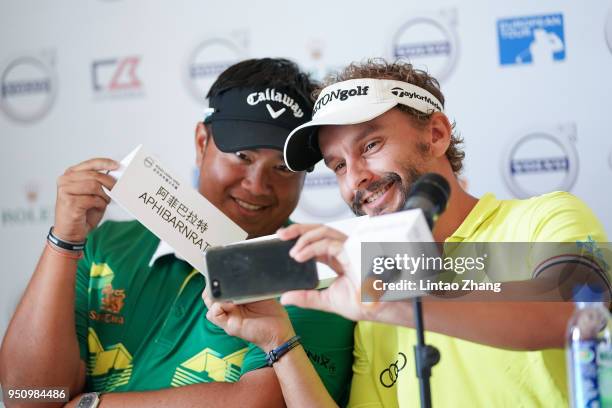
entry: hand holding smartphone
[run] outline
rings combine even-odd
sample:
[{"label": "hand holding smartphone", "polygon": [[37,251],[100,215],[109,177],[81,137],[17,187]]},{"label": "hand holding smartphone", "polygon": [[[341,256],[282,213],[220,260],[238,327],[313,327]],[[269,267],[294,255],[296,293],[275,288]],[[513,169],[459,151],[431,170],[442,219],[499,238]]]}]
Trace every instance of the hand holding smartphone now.
[{"label": "hand holding smartphone", "polygon": [[206,269],[204,273],[207,279],[206,290],[209,296],[218,301],[231,301],[235,303],[243,303],[275,297],[290,290],[313,289],[319,284],[316,263],[313,259],[300,264],[288,255],[296,240],[284,241],[276,238],[252,242],[247,241],[237,244],[210,248],[206,251],[205,256]]}]

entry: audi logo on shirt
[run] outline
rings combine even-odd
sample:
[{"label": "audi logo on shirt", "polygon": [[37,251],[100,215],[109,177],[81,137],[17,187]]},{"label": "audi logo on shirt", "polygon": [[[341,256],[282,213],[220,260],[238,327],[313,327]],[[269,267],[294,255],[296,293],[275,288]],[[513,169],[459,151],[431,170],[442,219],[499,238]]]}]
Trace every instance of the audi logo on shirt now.
[{"label": "audi logo on shirt", "polygon": [[397,382],[399,374],[405,367],[407,362],[407,358],[405,354],[401,352],[398,353],[399,358],[389,366],[389,367],[382,371],[379,377],[380,382],[383,386],[387,388],[391,388]]}]

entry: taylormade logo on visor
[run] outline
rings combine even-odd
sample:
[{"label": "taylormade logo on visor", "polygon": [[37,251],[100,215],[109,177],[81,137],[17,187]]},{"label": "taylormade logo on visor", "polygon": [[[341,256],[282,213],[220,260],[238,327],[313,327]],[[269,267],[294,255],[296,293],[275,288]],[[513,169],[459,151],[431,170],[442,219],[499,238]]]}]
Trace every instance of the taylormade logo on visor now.
[{"label": "taylormade logo on visor", "polygon": [[429,104],[435,107],[437,110],[442,111],[442,108],[437,101],[433,100],[430,97],[418,94],[419,93],[407,91],[399,87],[395,87],[391,89],[391,93],[396,96],[400,98],[407,97],[411,99],[416,98]]},{"label": "taylormade logo on visor", "polygon": [[293,111],[293,113],[296,118],[300,118],[304,116],[304,114],[299,105],[295,100],[286,94],[275,90],[274,88],[266,88],[265,91],[253,92],[247,96],[247,103],[253,106],[261,102],[274,101],[282,103],[286,106]]},{"label": "taylormade logo on visor", "polygon": [[345,101],[350,97],[368,95],[369,86],[358,86],[348,89],[338,89],[325,94],[319,97],[319,98],[315,104],[313,111],[313,115],[323,106],[327,105],[330,101],[336,100]]}]

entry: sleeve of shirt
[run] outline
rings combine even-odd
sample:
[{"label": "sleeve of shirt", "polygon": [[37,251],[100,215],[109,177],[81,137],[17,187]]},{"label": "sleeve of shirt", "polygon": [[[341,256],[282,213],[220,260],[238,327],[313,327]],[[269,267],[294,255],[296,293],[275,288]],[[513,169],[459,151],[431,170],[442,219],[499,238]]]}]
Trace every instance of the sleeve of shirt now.
[{"label": "sleeve of shirt", "polygon": [[348,407],[353,408],[382,408],[383,404],[378,397],[372,371],[368,355],[367,346],[363,339],[364,334],[363,327],[371,323],[367,322],[357,324],[355,328],[354,350],[353,375],[351,386],[350,397]]},{"label": "sleeve of shirt", "polygon": [[552,265],[560,263],[580,263],[591,266],[594,272],[599,274],[609,287],[611,279],[610,266],[612,259],[610,248],[603,226],[591,210],[583,201],[571,194],[564,192],[558,192],[547,195],[534,209],[531,220],[533,234],[530,242],[543,243],[533,247],[531,257],[533,276],[535,277]]},{"label": "sleeve of shirt", "polygon": [[76,333],[79,345],[80,352],[80,356],[83,361],[87,361],[88,353],[88,315],[89,293],[89,284],[91,264],[91,259],[89,255],[91,249],[89,240],[83,256],[79,261],[77,267],[77,271],[75,287],[75,319]]},{"label": "sleeve of shirt", "polygon": [[249,372],[266,366],[267,362],[265,353],[260,348],[253,344],[249,342],[247,352],[243,360],[241,371],[241,376]]},{"label": "sleeve of shirt", "polygon": [[556,192],[545,196],[535,208],[532,214],[532,242],[572,242],[588,240],[590,236],[596,242],[606,242],[607,238],[602,225],[592,211],[582,200],[567,192]]}]

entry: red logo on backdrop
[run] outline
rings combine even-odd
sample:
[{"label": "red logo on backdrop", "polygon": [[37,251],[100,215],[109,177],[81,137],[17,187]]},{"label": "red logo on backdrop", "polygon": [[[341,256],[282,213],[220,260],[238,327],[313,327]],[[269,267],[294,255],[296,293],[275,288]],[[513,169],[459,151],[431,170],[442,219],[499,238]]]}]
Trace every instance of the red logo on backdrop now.
[{"label": "red logo on backdrop", "polygon": [[105,59],[93,61],[91,68],[92,78],[92,87],[95,94],[99,96],[130,96],[141,95],[143,90],[143,85],[138,75],[138,71],[141,60],[139,56],[129,56],[129,57]]}]

